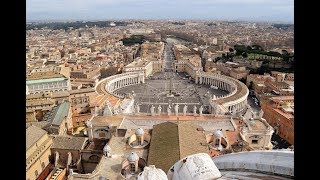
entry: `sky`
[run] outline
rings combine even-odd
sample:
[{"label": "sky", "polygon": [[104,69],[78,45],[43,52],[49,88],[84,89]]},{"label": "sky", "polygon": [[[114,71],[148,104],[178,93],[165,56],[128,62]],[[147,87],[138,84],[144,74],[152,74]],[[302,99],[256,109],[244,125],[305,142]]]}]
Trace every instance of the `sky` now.
[{"label": "sky", "polygon": [[106,20],[129,19],[175,19],[179,20],[190,19],[217,20],[233,20],[256,21],[282,22],[293,23],[294,19],[294,0],[26,0],[26,15],[27,21],[44,20]]}]

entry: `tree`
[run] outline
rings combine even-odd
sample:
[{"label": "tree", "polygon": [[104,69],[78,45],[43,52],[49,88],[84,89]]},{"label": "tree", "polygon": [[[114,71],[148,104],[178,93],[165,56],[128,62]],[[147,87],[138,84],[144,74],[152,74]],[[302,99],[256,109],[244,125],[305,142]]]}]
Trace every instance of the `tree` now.
[{"label": "tree", "polygon": [[263,51],[263,48],[259,45],[252,45],[252,49],[255,50]]},{"label": "tree", "polygon": [[233,53],[234,51],[234,49],[233,48],[229,48],[229,52]]},{"label": "tree", "polygon": [[251,46],[247,46],[247,50],[251,51],[252,49],[252,47]]},{"label": "tree", "polygon": [[283,55],[289,55],[288,51],[287,50],[283,50],[281,51]]},{"label": "tree", "polygon": [[234,45],[234,50],[236,51],[236,55],[238,56],[242,54],[243,52],[247,52],[246,46],[244,45]]},{"label": "tree", "polygon": [[223,53],[221,58],[224,59],[226,59],[226,55]]},{"label": "tree", "polygon": [[243,52],[242,55],[243,58],[247,58],[248,56],[247,52]]}]

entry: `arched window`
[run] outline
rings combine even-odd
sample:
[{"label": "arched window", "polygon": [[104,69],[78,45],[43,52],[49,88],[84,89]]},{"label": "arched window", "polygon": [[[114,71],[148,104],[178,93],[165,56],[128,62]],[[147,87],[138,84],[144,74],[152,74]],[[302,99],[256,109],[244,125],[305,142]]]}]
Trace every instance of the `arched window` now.
[{"label": "arched window", "polygon": [[134,163],[130,163],[130,172],[133,173],[135,172],[135,164]]},{"label": "arched window", "polygon": [[215,145],[219,145],[220,141],[220,139],[216,139],[215,141]]}]

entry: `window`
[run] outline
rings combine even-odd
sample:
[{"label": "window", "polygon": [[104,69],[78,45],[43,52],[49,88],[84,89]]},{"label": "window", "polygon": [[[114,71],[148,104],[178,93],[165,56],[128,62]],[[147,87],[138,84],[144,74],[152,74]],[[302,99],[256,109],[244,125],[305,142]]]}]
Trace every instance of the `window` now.
[{"label": "window", "polygon": [[258,140],[252,140],[252,144],[258,144]]},{"label": "window", "polygon": [[216,139],[215,141],[215,145],[219,145],[220,142],[219,139]]},{"label": "window", "polygon": [[130,164],[130,172],[133,173],[135,172],[135,164],[131,163]]},{"label": "window", "polygon": [[38,174],[39,176],[37,169],[35,172],[35,176],[38,177]]},{"label": "window", "polygon": [[43,161],[41,164],[42,169],[46,168],[45,167],[45,163]]}]

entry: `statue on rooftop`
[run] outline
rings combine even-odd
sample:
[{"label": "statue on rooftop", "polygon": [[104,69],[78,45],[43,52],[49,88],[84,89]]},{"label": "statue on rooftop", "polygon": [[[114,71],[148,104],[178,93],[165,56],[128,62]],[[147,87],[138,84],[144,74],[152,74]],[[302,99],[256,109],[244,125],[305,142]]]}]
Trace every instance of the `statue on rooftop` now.
[{"label": "statue on rooftop", "polygon": [[138,104],[136,104],[136,113],[140,113],[140,108]]},{"label": "statue on rooftop", "polygon": [[170,104],[167,108],[167,112],[170,117],[171,114],[171,108]]},{"label": "statue on rooftop", "polygon": [[198,107],[194,106],[193,111],[193,115],[196,116],[197,115],[196,110],[197,112],[197,108]]},{"label": "statue on rooftop", "polygon": [[152,117],[153,116],[155,116],[155,107],[152,105],[150,109]]},{"label": "statue on rooftop", "polygon": [[201,117],[202,116],[203,108],[202,104],[199,109],[199,113]]},{"label": "statue on rooftop", "polygon": [[175,106],[175,115],[178,116],[179,105],[177,103]]},{"label": "statue on rooftop", "polygon": [[184,105],[183,110],[183,115],[186,116],[187,109],[187,105]]},{"label": "statue on rooftop", "polygon": [[161,111],[162,109],[160,105],[158,107],[158,115],[161,115]]}]

